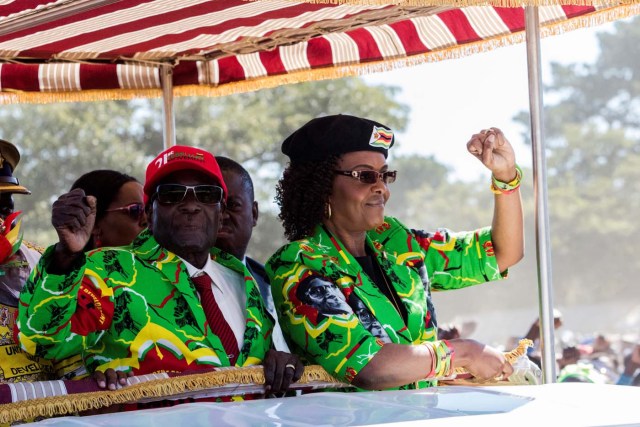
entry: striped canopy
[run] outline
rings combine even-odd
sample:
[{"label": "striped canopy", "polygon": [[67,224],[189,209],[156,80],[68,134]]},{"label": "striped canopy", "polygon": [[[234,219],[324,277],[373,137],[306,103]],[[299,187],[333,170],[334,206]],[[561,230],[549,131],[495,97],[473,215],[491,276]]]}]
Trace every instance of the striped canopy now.
[{"label": "striped canopy", "polygon": [[[445,59],[477,52],[524,40],[524,2],[515,0],[498,0],[474,4],[474,0],[448,1],[464,7],[448,6],[446,0],[368,1],[311,2],[284,0],[56,0],[0,0],[0,103],[122,99],[138,96],[162,96],[162,69],[171,74],[175,95],[222,95],[290,83],[386,70],[395,67]],[[570,4],[540,3],[541,36],[630,16],[640,12],[639,0],[592,5],[589,0],[577,0]]]}]

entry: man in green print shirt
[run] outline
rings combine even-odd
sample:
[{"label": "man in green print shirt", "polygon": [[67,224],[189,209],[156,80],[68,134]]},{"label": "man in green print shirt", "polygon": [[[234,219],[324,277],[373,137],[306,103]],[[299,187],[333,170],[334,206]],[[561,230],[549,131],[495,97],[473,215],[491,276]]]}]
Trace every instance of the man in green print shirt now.
[{"label": "man in green print shirt", "polygon": [[296,356],[273,350],[272,339],[273,322],[268,315],[255,282],[241,261],[214,246],[227,189],[213,154],[193,147],[175,146],[159,154],[147,167],[145,187],[149,225],[128,247],[104,248],[86,253],[82,253],[95,219],[95,199],[75,190],[60,197],[53,205],[52,222],[59,236],[59,243],[47,249],[21,295],[19,319],[20,343],[28,353],[57,360],[80,352],[89,371],[106,371],[108,385],[113,389],[116,375],[122,382],[124,375],[160,372],[177,372],[222,366],[265,365],[266,391],[281,391],[300,378],[304,369]]}]

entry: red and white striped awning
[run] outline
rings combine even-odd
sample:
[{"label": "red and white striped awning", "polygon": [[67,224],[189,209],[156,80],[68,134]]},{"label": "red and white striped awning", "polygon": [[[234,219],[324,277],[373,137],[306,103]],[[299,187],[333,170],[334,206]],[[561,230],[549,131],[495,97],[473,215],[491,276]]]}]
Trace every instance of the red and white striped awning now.
[{"label": "red and white striped awning", "polygon": [[[455,57],[523,41],[525,21],[523,4],[500,0],[478,6],[467,0],[464,7],[446,6],[446,0],[413,0],[408,2],[358,1],[331,3],[278,0],[241,1],[237,0],[0,0],[0,103],[111,99],[120,99],[138,96],[161,96],[161,64],[171,64],[174,95],[222,95],[288,83],[358,74]],[[577,0],[581,5],[540,5],[542,36],[629,16],[640,12],[638,1],[593,5],[589,1]]]}]

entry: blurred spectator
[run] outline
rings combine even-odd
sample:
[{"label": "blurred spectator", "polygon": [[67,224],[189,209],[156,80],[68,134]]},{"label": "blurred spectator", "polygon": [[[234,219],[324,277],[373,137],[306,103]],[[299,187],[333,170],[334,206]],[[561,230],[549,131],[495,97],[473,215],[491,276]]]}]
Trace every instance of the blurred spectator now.
[{"label": "blurred spectator", "polygon": [[471,320],[469,321],[463,321],[462,323],[454,322],[447,324],[442,325],[438,327],[438,339],[446,339],[469,338],[473,333],[476,329],[477,325],[476,321]]},{"label": "blurred spectator", "polygon": [[581,382],[588,383],[607,384],[609,381],[606,374],[588,361],[578,361],[578,363],[566,365],[559,373],[557,381],[560,382]]},{"label": "blurred spectator", "polygon": [[640,384],[640,375],[636,375],[637,370],[640,368],[640,344],[636,344],[633,349],[632,352],[624,357],[624,366],[623,371],[617,380],[616,384],[621,385],[636,385],[636,386]]},{"label": "blurred spectator", "polygon": [[561,357],[557,359],[558,369],[561,370],[569,365],[577,364],[581,357],[580,350],[575,346],[568,346],[563,349]]},{"label": "blurred spectator", "polygon": [[[537,364],[541,368],[541,344],[539,339],[540,337],[540,323],[539,318],[537,318],[531,325],[527,333],[523,338],[529,339],[534,342],[534,346],[529,348],[527,354],[530,360]],[[561,327],[563,323],[562,320],[562,315],[560,311],[556,309],[553,310],[554,322],[554,329],[557,329]]]},{"label": "blurred spectator", "polygon": [[558,366],[559,370],[558,381],[563,382],[572,381],[614,384],[619,377],[618,360],[619,356],[612,348],[611,340],[602,334],[596,334],[591,337],[583,341],[578,345],[572,345],[566,346],[563,350],[562,356],[558,360]]}]

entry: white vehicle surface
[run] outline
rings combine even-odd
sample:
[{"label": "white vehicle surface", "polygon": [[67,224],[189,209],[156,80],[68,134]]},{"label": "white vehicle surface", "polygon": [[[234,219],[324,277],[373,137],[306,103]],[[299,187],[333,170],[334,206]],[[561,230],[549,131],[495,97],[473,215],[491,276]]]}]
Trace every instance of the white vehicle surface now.
[{"label": "white vehicle surface", "polygon": [[589,426],[640,425],[640,412],[637,406],[640,401],[640,388],[623,386],[582,383],[556,383],[530,386],[503,386],[487,387],[443,386],[425,390],[368,392],[353,393],[319,392],[300,396],[227,403],[190,403],[172,407],[80,417],[51,418],[34,424],[45,426],[190,426],[359,426],[380,425],[425,426]]}]

